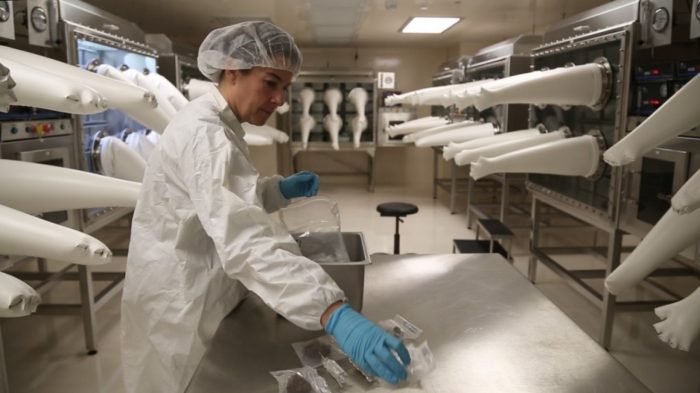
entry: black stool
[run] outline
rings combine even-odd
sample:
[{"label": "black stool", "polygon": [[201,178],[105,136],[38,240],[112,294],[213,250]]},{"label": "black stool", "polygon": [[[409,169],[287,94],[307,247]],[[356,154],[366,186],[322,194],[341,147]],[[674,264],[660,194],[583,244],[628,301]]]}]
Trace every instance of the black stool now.
[{"label": "black stool", "polygon": [[377,205],[377,211],[381,214],[379,215],[385,217],[387,216],[396,218],[396,230],[394,236],[394,254],[399,254],[400,246],[399,223],[404,221],[401,218],[418,212],[418,207],[414,204],[399,202],[390,202]]}]

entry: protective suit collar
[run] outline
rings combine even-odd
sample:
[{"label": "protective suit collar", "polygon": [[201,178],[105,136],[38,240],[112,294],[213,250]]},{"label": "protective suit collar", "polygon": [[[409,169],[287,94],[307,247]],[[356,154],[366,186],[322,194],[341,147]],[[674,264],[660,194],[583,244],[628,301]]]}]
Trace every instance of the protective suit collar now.
[{"label": "protective suit collar", "polygon": [[236,117],[225,99],[218,89],[211,89],[210,93],[213,97],[215,101],[221,119],[227,126],[233,130],[236,135],[242,140],[245,134],[240,122]]}]

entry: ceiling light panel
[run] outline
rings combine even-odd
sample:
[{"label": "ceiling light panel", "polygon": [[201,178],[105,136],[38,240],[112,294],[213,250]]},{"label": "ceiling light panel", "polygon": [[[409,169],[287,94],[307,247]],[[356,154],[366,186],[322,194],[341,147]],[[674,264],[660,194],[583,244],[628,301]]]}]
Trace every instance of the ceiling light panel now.
[{"label": "ceiling light panel", "polygon": [[409,21],[401,30],[402,33],[419,34],[438,34],[442,33],[460,21],[460,18],[454,17],[412,17]]}]

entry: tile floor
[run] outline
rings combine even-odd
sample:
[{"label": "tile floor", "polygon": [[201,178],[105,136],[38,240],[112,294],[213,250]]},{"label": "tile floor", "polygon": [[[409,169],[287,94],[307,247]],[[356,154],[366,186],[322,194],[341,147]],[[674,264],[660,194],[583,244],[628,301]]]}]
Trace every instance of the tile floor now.
[{"label": "tile floor", "polygon": [[[97,314],[98,324],[97,329],[99,352],[96,356],[86,356],[81,321],[77,316],[55,316],[35,315],[23,318],[2,321],[2,333],[8,366],[10,392],[15,393],[67,393],[90,392],[119,393],[123,391],[119,349],[119,298],[115,296]],[[419,206],[419,213],[407,218],[401,226],[401,252],[406,253],[451,253],[454,238],[473,238],[473,232],[466,228],[464,212],[452,215],[446,206],[444,193],[435,201],[429,193],[415,195],[403,188],[378,186],[373,194],[360,185],[326,185],[322,192],[337,201],[340,208],[343,231],[363,231],[369,253],[388,253],[392,251],[394,224],[393,218],[380,218],[374,207],[381,202],[396,200],[414,203]],[[689,353],[673,350],[659,340],[651,325],[658,319],[650,312],[622,313],[616,318],[612,345],[610,353],[655,393],[700,393],[700,345],[696,344]],[[537,287],[593,338],[597,336],[600,310],[580,295],[547,268],[541,266],[538,271]],[[513,225],[518,236],[514,249],[514,266],[522,272],[526,272],[528,239],[527,218],[523,217]],[[573,244],[590,241],[593,231],[586,229],[555,230],[543,237],[545,242]],[[78,293],[76,284],[62,283],[51,293],[44,297],[44,301],[77,301]],[[580,268],[600,267],[600,262],[591,256],[571,255],[561,259],[568,266]],[[673,286],[687,294],[698,285],[698,280],[678,280]],[[124,269],[124,258],[117,257],[113,263],[99,270],[119,271]],[[109,244],[116,234],[105,230],[100,237]],[[635,296],[648,297],[644,290],[637,290]],[[601,287],[602,282],[592,282]]]}]

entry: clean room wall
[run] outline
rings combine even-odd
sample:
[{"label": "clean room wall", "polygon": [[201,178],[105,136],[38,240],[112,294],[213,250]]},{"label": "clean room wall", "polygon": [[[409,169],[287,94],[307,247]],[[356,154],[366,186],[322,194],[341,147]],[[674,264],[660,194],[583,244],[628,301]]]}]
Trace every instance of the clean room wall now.
[{"label": "clean room wall", "polygon": [[283,149],[287,148],[287,144],[279,144],[275,143],[268,146],[251,146],[249,148],[252,161],[261,176],[270,176],[278,173],[277,162],[277,153],[278,149]]}]

